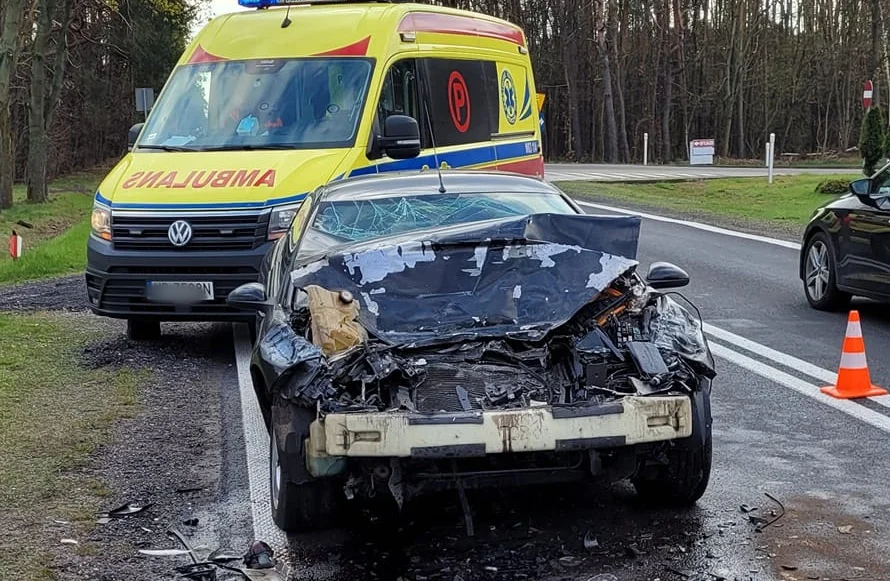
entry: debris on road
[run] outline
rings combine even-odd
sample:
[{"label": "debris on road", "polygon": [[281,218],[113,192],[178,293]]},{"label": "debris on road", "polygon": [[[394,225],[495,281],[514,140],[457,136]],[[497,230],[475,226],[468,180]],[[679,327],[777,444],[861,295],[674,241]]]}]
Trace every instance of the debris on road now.
[{"label": "debris on road", "polygon": [[59,541],[63,544],[79,545],[78,541],[73,539],[64,538]]},{"label": "debris on road", "polygon": [[837,529],[840,534],[851,534],[852,532],[852,528],[854,528],[850,525],[845,525],[843,526],[838,526]]},{"label": "debris on road", "polygon": [[243,562],[248,568],[257,569],[267,569],[275,567],[274,556],[274,552],[269,545],[262,541],[257,540],[252,542],[247,552],[243,558]]},{"label": "debris on road", "polygon": [[191,551],[183,549],[141,549],[137,552],[149,556],[157,556],[161,557],[176,556],[191,554]]},{"label": "debris on road", "polygon": [[583,543],[586,550],[592,550],[600,546],[598,541],[592,534],[589,529],[585,535]]}]

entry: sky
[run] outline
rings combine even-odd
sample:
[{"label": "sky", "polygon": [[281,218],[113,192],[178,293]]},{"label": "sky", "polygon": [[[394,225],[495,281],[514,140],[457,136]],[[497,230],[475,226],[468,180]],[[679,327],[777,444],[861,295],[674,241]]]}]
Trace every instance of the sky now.
[{"label": "sky", "polygon": [[[245,8],[239,6],[237,0],[211,0],[206,3],[206,8],[205,12],[208,17],[213,17],[218,15],[241,10],[245,10]],[[192,34],[193,36],[206,23],[207,19],[203,18],[197,21],[193,27]]]}]

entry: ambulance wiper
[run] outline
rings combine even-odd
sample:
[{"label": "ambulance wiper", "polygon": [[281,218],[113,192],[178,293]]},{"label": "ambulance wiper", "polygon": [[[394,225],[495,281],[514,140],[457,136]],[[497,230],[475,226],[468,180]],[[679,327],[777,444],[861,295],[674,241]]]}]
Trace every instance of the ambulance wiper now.
[{"label": "ambulance wiper", "polygon": [[239,145],[227,145],[203,148],[202,151],[243,151],[266,150],[281,150],[294,149],[294,145],[290,144],[268,144],[256,145],[243,144]]},{"label": "ambulance wiper", "polygon": [[143,149],[160,150],[168,152],[202,151],[199,149],[195,148],[175,146],[161,145],[139,145],[138,148]]}]

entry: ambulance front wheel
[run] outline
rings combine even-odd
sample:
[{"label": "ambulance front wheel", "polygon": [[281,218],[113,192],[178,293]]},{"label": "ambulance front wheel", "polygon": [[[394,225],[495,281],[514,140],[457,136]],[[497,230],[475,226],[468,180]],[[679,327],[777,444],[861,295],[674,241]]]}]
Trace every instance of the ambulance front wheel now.
[{"label": "ambulance front wheel", "polygon": [[161,334],[160,327],[160,321],[156,320],[134,319],[127,319],[127,338],[136,341],[147,341],[159,339]]}]

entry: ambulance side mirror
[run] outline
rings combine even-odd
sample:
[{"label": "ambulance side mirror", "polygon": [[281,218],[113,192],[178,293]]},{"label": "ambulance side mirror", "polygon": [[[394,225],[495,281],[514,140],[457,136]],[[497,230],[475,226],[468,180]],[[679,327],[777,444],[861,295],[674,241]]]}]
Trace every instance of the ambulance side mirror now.
[{"label": "ambulance side mirror", "polygon": [[145,123],[137,123],[130,128],[128,132],[128,150],[131,151],[135,145],[137,139]]},{"label": "ambulance side mirror", "polygon": [[377,140],[381,151],[393,159],[410,159],[418,156],[421,151],[421,140],[418,122],[412,117],[404,115],[391,115],[385,119],[383,135]]}]

